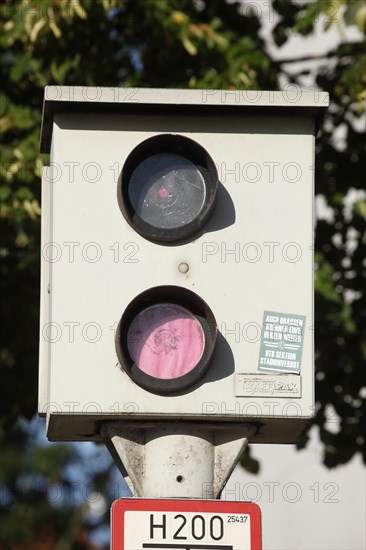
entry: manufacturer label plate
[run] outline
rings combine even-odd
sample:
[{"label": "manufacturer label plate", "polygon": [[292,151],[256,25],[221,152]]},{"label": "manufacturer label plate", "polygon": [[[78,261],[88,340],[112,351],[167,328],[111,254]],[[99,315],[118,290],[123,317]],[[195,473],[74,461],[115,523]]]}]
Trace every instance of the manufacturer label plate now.
[{"label": "manufacturer label plate", "polygon": [[266,397],[270,396],[283,397],[287,397],[301,398],[301,377],[296,375],[270,375],[262,374],[257,375],[237,374],[235,378],[235,393],[236,397]]}]

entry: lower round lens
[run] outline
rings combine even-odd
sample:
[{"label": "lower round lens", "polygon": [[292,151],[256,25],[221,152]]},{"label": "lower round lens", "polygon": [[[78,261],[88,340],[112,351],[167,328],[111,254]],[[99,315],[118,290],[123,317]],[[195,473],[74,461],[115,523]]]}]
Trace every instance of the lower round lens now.
[{"label": "lower round lens", "polygon": [[201,325],[195,316],[186,309],[178,305],[169,303],[161,303],[149,307],[140,312],[133,320],[127,334],[127,342],[128,350],[136,366],[145,373],[158,379],[172,379],[180,377],[194,369],[201,358],[205,347],[205,338]]}]

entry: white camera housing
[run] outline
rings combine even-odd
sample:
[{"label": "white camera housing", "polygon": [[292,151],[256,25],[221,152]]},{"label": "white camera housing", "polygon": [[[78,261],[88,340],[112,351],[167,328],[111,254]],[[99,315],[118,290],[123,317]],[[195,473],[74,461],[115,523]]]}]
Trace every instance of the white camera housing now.
[{"label": "white camera housing", "polygon": [[[317,123],[328,104],[328,94],[316,92],[274,92],[61,87],[46,87],[41,142],[42,152],[50,154],[50,167],[42,170],[42,257],[39,398],[39,414],[47,416],[47,434],[50,440],[99,440],[102,423],[113,420],[140,422],[162,419],[200,422],[254,423],[258,428],[253,443],[295,443],[314,414],[313,204],[314,186],[314,146]],[[141,292],[160,285],[173,285],[189,289],[201,296],[215,314],[219,334],[211,365],[199,384],[179,394],[161,395],[152,393],[134,383],[118,362],[115,345],[115,329],[126,307]],[[214,211],[200,232],[182,243],[159,244],[142,237],[126,222],[117,200],[118,179],[128,155],[145,139],[162,134],[188,136],[204,148],[215,162],[220,180]]]}]

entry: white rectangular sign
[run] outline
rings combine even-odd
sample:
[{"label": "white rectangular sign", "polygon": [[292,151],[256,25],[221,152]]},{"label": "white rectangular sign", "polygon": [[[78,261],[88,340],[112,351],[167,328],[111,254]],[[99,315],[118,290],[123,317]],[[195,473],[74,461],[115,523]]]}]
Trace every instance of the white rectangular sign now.
[{"label": "white rectangular sign", "polygon": [[111,550],[178,550],[261,550],[260,509],[256,504],[251,503],[165,499],[154,500],[146,499],[118,499],[112,506],[112,539]]}]

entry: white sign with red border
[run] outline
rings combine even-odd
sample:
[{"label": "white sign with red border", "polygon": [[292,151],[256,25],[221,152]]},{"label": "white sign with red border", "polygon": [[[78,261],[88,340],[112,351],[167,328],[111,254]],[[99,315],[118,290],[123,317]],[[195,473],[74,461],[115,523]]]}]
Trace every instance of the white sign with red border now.
[{"label": "white sign with red border", "polygon": [[113,503],[111,513],[111,550],[261,550],[261,518],[260,509],[255,503],[250,503],[219,501],[164,499],[141,499],[128,498],[117,500]]}]

